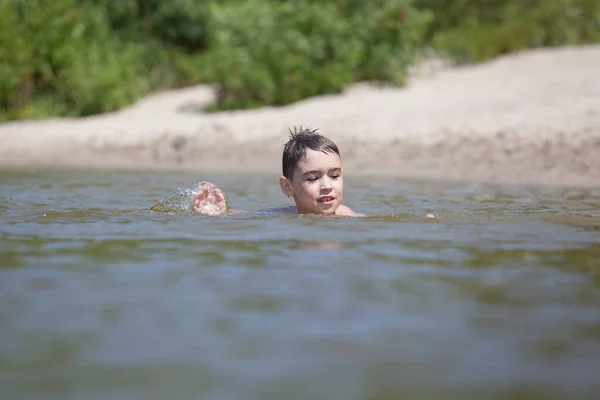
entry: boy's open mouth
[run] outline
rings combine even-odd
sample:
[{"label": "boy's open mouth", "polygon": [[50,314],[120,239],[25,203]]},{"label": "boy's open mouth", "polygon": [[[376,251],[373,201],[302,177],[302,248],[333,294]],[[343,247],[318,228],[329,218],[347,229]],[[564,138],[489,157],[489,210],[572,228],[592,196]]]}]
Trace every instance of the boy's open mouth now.
[{"label": "boy's open mouth", "polygon": [[329,203],[333,201],[334,199],[334,197],[330,196],[323,196],[318,199],[318,202],[323,203]]}]

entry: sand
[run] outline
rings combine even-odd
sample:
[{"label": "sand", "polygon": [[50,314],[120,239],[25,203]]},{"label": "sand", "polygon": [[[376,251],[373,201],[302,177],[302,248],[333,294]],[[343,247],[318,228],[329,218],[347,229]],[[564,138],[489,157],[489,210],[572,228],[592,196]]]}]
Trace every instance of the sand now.
[{"label": "sand", "polygon": [[84,118],[13,122],[0,125],[0,166],[157,169],[194,169],[199,171],[244,172],[258,171],[280,174],[281,152],[289,127],[301,125],[316,128],[337,142],[341,149],[346,174],[361,175],[560,185],[600,186],[600,45],[527,51],[498,58],[487,63],[459,67],[423,68],[414,70],[405,88],[377,87],[365,84],[354,85],[340,95],[315,97],[286,107],[206,114],[201,108],[213,101],[213,90],[206,85],[154,94],[119,112]]}]

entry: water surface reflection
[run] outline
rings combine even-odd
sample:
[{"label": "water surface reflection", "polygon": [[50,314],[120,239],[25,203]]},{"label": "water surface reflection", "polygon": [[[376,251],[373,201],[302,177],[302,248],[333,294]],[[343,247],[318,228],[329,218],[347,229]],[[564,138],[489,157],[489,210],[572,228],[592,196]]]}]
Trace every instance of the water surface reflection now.
[{"label": "water surface reflection", "polygon": [[[252,210],[283,206],[275,180],[261,176],[201,176],[192,174],[53,171],[5,171],[0,173],[0,378],[6,399],[50,398],[71,399],[117,398],[294,399],[389,399],[408,398],[481,399],[594,398],[599,391],[600,345],[600,191],[593,189],[566,189],[349,179],[346,201],[368,218],[325,218],[289,215],[205,217],[182,212],[158,213],[149,208],[168,192],[200,180],[216,181],[230,192],[232,205]],[[430,211],[440,218],[425,218]]]}]

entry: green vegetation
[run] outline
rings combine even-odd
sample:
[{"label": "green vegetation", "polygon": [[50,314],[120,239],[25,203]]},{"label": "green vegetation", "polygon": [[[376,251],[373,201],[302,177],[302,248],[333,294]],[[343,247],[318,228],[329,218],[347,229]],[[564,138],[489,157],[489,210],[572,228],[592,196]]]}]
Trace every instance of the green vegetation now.
[{"label": "green vegetation", "polygon": [[595,0],[371,0],[170,0],[1,0],[0,5],[0,121],[51,116],[82,116],[116,110],[153,91],[201,83],[214,83],[218,91],[217,110],[288,104],[310,96],[338,92],[348,83],[365,80],[403,85],[407,68],[423,48],[432,48],[442,55],[461,63],[482,61],[507,53],[533,47],[600,42],[600,8]]},{"label": "green vegetation", "polygon": [[[548,46],[572,45],[596,42],[600,42],[600,3],[596,0],[454,0],[445,2],[441,0],[416,0],[422,7],[436,9],[436,18],[430,26],[426,38],[440,54],[462,63],[484,61],[502,54],[518,51],[529,48]],[[442,3],[446,4],[445,10],[436,8]]]}]

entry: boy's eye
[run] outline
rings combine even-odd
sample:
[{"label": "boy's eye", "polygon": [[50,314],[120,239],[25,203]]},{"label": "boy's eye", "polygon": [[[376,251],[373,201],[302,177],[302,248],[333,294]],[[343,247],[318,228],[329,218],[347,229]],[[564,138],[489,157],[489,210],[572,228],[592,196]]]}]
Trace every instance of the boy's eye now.
[{"label": "boy's eye", "polygon": [[334,174],[329,177],[332,179],[336,179],[340,177],[340,175],[338,174]]},{"label": "boy's eye", "polygon": [[310,182],[315,181],[318,179],[318,178],[314,176],[310,177],[306,180],[308,181],[312,181]]}]

